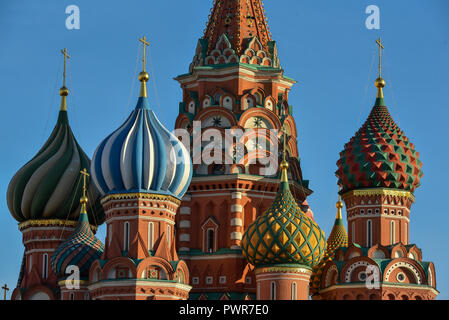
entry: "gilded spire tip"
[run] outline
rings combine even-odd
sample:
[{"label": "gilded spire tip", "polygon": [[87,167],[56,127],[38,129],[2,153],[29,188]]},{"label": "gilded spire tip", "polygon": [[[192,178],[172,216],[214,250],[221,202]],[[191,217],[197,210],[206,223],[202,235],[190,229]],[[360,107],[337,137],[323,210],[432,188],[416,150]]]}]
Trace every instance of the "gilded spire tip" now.
[{"label": "gilded spire tip", "polygon": [[287,182],[288,184],[288,177],[287,170],[289,166],[289,165],[286,159],[287,147],[287,132],[285,128],[286,127],[282,128],[283,136],[283,159],[281,163],[281,182]]},{"label": "gilded spire tip", "polygon": [[85,168],[80,172],[83,177],[83,195],[80,200],[81,206],[82,204],[81,213],[87,213],[86,208],[87,202],[88,204],[88,199],[86,194],[87,188],[87,179],[89,176],[89,174]]},{"label": "gilded spire tip", "polygon": [[343,187],[339,186],[338,200],[336,204],[337,212],[336,220],[342,219],[342,209],[344,205],[341,199],[340,191],[341,193],[342,188]]},{"label": "gilded spire tip", "polygon": [[66,87],[66,71],[67,59],[70,59],[70,56],[67,51],[67,48],[64,48],[61,52],[64,56],[64,62],[63,81],[63,85],[60,90],[61,102],[60,110],[63,111],[67,111],[67,96],[69,95],[69,91]]},{"label": "gilded spire tip", "polygon": [[141,82],[140,97],[147,97],[147,92],[146,83],[149,79],[149,75],[146,71],[146,47],[150,45],[149,44],[146,40],[146,39],[145,35],[144,37],[139,39],[143,46],[143,60],[142,58],[143,66],[143,70],[139,75],[139,81]]},{"label": "gilded spire tip", "polygon": [[378,99],[382,99],[384,98],[383,93],[383,88],[385,87],[386,83],[384,79],[382,77],[382,49],[384,49],[384,45],[382,43],[382,39],[380,38],[376,40],[376,44],[378,45],[379,49],[379,64],[378,68],[379,72],[379,75],[375,82],[375,85],[378,89],[377,97]]}]

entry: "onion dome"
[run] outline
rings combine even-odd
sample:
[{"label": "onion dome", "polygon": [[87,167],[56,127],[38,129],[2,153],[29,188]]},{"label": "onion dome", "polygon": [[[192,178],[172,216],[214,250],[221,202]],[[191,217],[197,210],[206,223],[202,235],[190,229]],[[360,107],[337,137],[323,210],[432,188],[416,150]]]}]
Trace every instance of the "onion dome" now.
[{"label": "onion dome", "polygon": [[[75,200],[81,198],[81,190],[77,188],[78,180],[78,172],[85,167],[90,168],[90,160],[76,140],[69,124],[67,112],[67,97],[70,91],[64,85],[60,90],[61,104],[57,122],[49,138],[37,154],[15,174],[9,184],[7,192],[7,203],[12,216],[20,223],[30,220],[45,219],[49,220],[56,219],[77,221],[79,216],[80,208]],[[99,193],[92,183],[88,190],[89,200],[94,206],[87,211],[91,221],[98,225],[104,222],[104,212],[99,202]]]},{"label": "onion dome", "polygon": [[101,194],[141,192],[169,195],[180,199],[188,189],[192,176],[192,166],[189,152],[180,141],[163,126],[149,106],[146,88],[146,83],[150,78],[144,67],[144,71],[140,73],[139,78],[141,82],[141,92],[137,105],[123,125],[101,142],[94,154],[92,165],[92,177]]},{"label": "onion dome", "polygon": [[419,153],[415,151],[415,147],[404,134],[392,118],[385,104],[382,90],[386,82],[380,77],[375,81],[378,92],[376,102],[368,118],[364,124],[344,148],[337,163],[338,169],[335,174],[339,179],[339,184],[343,186],[342,193],[361,188],[393,188],[413,192],[420,184],[420,180],[423,175],[421,169],[423,164],[419,159]]},{"label": "onion dome", "polygon": [[336,205],[337,210],[337,214],[333,228],[327,240],[326,250],[324,257],[319,264],[314,267],[312,276],[310,280],[310,291],[312,294],[317,292],[320,286],[322,273],[327,263],[333,259],[335,255],[335,251],[339,248],[344,247],[348,247],[348,237],[346,229],[343,221],[342,212],[343,204],[340,197]]},{"label": "onion dome", "polygon": [[[60,279],[67,276],[66,271],[67,267],[73,265],[77,266],[79,268],[81,277],[87,278],[89,273],[89,268],[94,261],[100,258],[104,250],[104,245],[95,236],[91,229],[86,211],[86,206],[88,199],[84,194],[81,198],[81,209],[77,226],[72,235],[57,248],[53,254],[51,260],[51,265],[54,272]],[[82,174],[87,174],[86,169]]]},{"label": "onion dome", "polygon": [[325,246],[325,237],[324,233],[314,221],[308,217],[300,208],[296,202],[290,190],[287,177],[287,172],[288,164],[284,160],[281,165],[281,178],[280,187],[272,206],[263,214],[256,219],[248,228],[244,234],[241,243],[243,255],[251,264],[257,267],[281,264],[297,264],[312,267],[318,264],[321,260],[324,254]]}]

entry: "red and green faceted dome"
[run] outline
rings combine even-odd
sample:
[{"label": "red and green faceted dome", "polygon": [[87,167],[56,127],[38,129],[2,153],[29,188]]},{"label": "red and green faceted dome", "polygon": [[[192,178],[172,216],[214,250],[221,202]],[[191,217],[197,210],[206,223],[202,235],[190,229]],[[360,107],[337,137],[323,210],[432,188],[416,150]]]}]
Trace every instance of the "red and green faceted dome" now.
[{"label": "red and green faceted dome", "polygon": [[393,188],[413,192],[420,184],[420,180],[423,175],[422,169],[422,163],[419,159],[419,154],[404,133],[393,120],[382,98],[377,98],[376,103],[364,124],[345,146],[337,163],[338,169],[335,174],[339,179],[339,183],[342,187],[341,194],[355,189],[370,188]]}]

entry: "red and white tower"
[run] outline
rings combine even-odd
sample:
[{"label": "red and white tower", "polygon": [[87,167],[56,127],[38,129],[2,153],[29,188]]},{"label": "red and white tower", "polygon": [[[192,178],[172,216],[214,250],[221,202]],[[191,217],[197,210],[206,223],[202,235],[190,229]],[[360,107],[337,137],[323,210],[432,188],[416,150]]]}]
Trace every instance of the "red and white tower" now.
[{"label": "red and white tower", "polygon": [[[90,160],[79,145],[69,124],[67,109],[67,97],[70,91],[65,87],[66,63],[68,56],[66,49],[62,51],[64,55],[64,74],[63,85],[60,90],[61,102],[57,122],[50,136],[44,145],[36,155],[14,175],[8,187],[7,196],[8,207],[12,215],[19,223],[19,229],[22,233],[25,250],[17,286],[12,295],[12,300],[51,300],[60,298],[58,279],[50,265],[51,258],[56,248],[74,232],[79,217],[81,206],[78,202],[82,194],[82,190],[78,173],[84,168],[90,168]],[[99,203],[99,194],[96,188],[90,183],[87,194],[91,205],[86,212],[94,229],[104,222],[104,213]]]},{"label": "red and white tower", "polygon": [[[280,65],[276,43],[272,40],[261,0],[215,0],[203,37],[199,40],[193,61],[188,73],[176,77],[184,93],[175,127],[189,130],[191,134],[193,168],[194,172],[192,182],[187,193],[183,198],[177,219],[177,241],[180,255],[187,263],[190,269],[193,288],[191,294],[191,299],[244,299],[255,298],[256,287],[254,274],[242,255],[240,244],[244,232],[255,219],[271,206],[279,187],[279,154],[277,150],[281,128],[289,135],[287,153],[292,193],[305,212],[311,213],[305,200],[312,192],[308,187],[308,180],[303,180],[297,146],[297,129],[288,100],[288,93],[295,81],[285,75]],[[219,150],[209,151],[210,143],[222,142]],[[276,165],[265,171],[267,164],[261,162],[263,157]],[[244,131],[238,138],[230,138],[227,134]]]},{"label": "red and white tower", "polygon": [[101,142],[94,154],[92,164],[92,178],[103,196],[101,200],[106,215],[107,233],[103,255],[90,266],[89,287],[91,298],[97,300],[123,299],[128,300],[176,300],[187,299],[190,290],[188,269],[185,263],[178,258],[175,241],[175,219],[180,202],[190,182],[192,174],[191,161],[187,150],[159,121],[149,105],[146,86],[149,76],[145,69],[145,46],[149,44],[143,39],[143,70],[138,77],[141,82],[140,96],[135,108],[123,125]]},{"label": "red and white tower", "polygon": [[386,84],[381,75],[381,50],[383,46],[379,38],[379,76],[376,80],[377,96],[375,104],[365,123],[345,146],[341,153],[336,174],[342,189],[340,193],[347,211],[349,247],[335,248],[333,258],[325,263],[319,285],[319,294],[322,299],[421,300],[433,300],[437,296],[435,269],[433,262],[423,261],[422,252],[416,245],[409,243],[409,228],[411,221],[411,206],[415,199],[414,192],[420,185],[422,163],[419,159],[419,153],[392,118],[384,102],[383,89]]}]

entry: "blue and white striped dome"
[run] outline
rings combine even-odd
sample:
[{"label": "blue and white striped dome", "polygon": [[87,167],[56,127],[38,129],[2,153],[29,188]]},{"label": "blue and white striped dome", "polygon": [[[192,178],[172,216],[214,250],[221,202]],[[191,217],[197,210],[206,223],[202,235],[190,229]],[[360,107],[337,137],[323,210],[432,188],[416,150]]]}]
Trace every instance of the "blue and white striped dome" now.
[{"label": "blue and white striped dome", "polygon": [[104,195],[114,193],[143,192],[170,195],[180,199],[186,192],[192,177],[192,165],[189,153],[183,144],[161,124],[149,106],[148,98],[140,97],[136,107],[123,125],[104,140],[98,147],[94,154],[91,166],[92,178],[99,191]]}]

